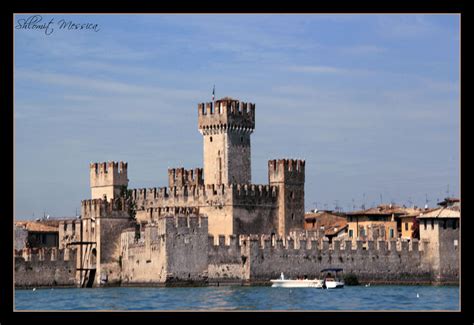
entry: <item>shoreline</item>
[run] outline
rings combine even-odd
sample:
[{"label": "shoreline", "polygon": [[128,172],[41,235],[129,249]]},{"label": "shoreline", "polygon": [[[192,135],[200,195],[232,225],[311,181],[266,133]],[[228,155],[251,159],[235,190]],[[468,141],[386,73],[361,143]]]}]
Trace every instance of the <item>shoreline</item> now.
[{"label": "shoreline", "polygon": [[[202,287],[271,287],[271,282],[254,281],[250,282],[246,281],[216,281],[209,283],[138,283],[128,284],[106,285],[89,288],[81,288],[74,285],[52,286],[48,285],[28,286],[14,286],[15,290],[49,289],[71,289],[75,288],[80,289],[92,289],[115,288],[119,287],[128,288],[188,288],[195,287],[193,288]],[[426,282],[428,281],[419,282],[409,281],[411,282],[393,281],[371,281],[365,282],[360,282],[358,285],[345,285],[348,287],[363,287],[367,285],[372,286],[430,286],[434,287],[455,286],[460,287],[460,283],[451,281],[441,282]]]}]

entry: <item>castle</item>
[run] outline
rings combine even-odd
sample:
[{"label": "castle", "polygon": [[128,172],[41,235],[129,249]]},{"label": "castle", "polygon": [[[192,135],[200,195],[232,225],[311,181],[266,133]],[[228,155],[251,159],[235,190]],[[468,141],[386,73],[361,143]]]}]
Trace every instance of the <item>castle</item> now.
[{"label": "castle", "polygon": [[[438,248],[440,235],[448,241],[459,241],[459,231],[445,231],[437,228],[436,234],[421,235],[422,241],[380,241],[334,240],[331,244],[320,238],[304,236],[304,198],[305,160],[283,159],[268,161],[268,184],[251,184],[251,135],[255,127],[255,104],[242,102],[227,97],[214,102],[198,104],[198,128],[203,137],[203,167],[190,170],[174,168],[168,170],[168,187],[128,190],[128,165],[124,162],[90,163],[91,199],[82,201],[80,219],[62,222],[59,231],[59,249],[32,251],[26,248],[17,262],[18,275],[15,281],[26,286],[33,281],[85,287],[108,285],[150,285],[236,283],[245,284],[265,283],[284,272],[289,276],[319,276],[319,270],[328,267],[340,267],[364,280],[375,282],[412,282],[421,283],[442,282],[451,283],[459,280],[459,251],[450,244],[444,245],[442,257]],[[60,261],[61,267],[52,274],[36,281],[29,278],[26,263],[38,263],[52,268]]]}]

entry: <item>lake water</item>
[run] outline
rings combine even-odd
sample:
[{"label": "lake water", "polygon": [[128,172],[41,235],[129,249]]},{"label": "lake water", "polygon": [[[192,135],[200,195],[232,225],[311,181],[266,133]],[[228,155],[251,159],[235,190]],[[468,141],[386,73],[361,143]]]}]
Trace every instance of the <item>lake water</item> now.
[{"label": "lake water", "polygon": [[231,287],[159,288],[129,288],[124,287],[108,288],[84,289],[75,288],[59,289],[15,290],[15,305],[17,310],[346,310],[350,311],[369,310],[459,310],[459,287],[455,286],[347,286],[342,289],[327,290],[308,288],[296,288],[244,287],[236,286]]}]

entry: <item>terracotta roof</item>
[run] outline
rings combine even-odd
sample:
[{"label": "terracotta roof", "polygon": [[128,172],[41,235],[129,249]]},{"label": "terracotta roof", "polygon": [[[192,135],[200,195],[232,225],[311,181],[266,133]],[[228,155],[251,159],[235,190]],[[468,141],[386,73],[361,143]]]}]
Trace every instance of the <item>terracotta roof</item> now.
[{"label": "terracotta roof", "polygon": [[332,225],[331,226],[331,227],[327,229],[325,227],[324,233],[326,236],[335,235],[341,231],[348,227],[348,225],[347,223],[343,224],[342,222],[339,222]]},{"label": "terracotta roof", "polygon": [[460,211],[459,207],[446,207],[448,208],[442,207],[444,208],[438,208],[426,213],[423,213],[417,217],[422,219],[425,218],[460,218]]},{"label": "terracotta roof", "polygon": [[407,210],[407,214],[398,216],[401,218],[406,218],[411,217],[409,218],[417,217],[421,214],[427,213],[438,209],[438,208],[420,209],[416,209],[408,208],[410,209],[405,209]]},{"label": "terracotta roof", "polygon": [[332,218],[340,218],[344,219],[345,214],[341,213],[332,212],[328,211],[317,211],[319,212],[306,213],[305,216],[305,220],[307,219],[311,220],[313,219],[324,220]]},{"label": "terracotta roof", "polygon": [[311,213],[305,214],[305,220],[307,224],[314,222],[317,228],[324,227],[324,235],[334,235],[344,229],[348,226],[347,221],[343,214],[337,213],[332,213],[325,211],[320,211],[322,212]]},{"label": "terracotta roof", "polygon": [[23,228],[30,232],[57,232],[59,231],[58,227],[49,226],[41,223],[40,222],[22,221],[18,221],[14,223],[16,227],[18,227]]},{"label": "terracotta roof", "polygon": [[401,207],[396,205],[379,205],[379,206],[372,208],[350,212],[347,213],[347,215],[393,215],[391,214],[399,215],[403,215],[411,213],[415,213],[417,209]]}]

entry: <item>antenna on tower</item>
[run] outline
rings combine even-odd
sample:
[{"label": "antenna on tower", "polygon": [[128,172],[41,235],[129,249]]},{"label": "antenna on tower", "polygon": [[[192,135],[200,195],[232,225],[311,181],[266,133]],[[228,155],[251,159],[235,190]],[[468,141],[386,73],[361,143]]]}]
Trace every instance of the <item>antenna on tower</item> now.
[{"label": "antenna on tower", "polygon": [[449,198],[449,183],[447,186],[446,197]]},{"label": "antenna on tower", "polygon": [[355,201],[353,197],[352,200],[352,209],[355,210]]},{"label": "antenna on tower", "polygon": [[364,210],[365,210],[366,206],[366,193],[363,193],[363,202],[361,206],[361,209]]},{"label": "antenna on tower", "polygon": [[425,209],[428,209],[428,202],[430,202],[428,199],[427,194],[425,194]]},{"label": "antenna on tower", "polygon": [[380,204],[382,205],[383,204],[382,193],[380,193]]}]

